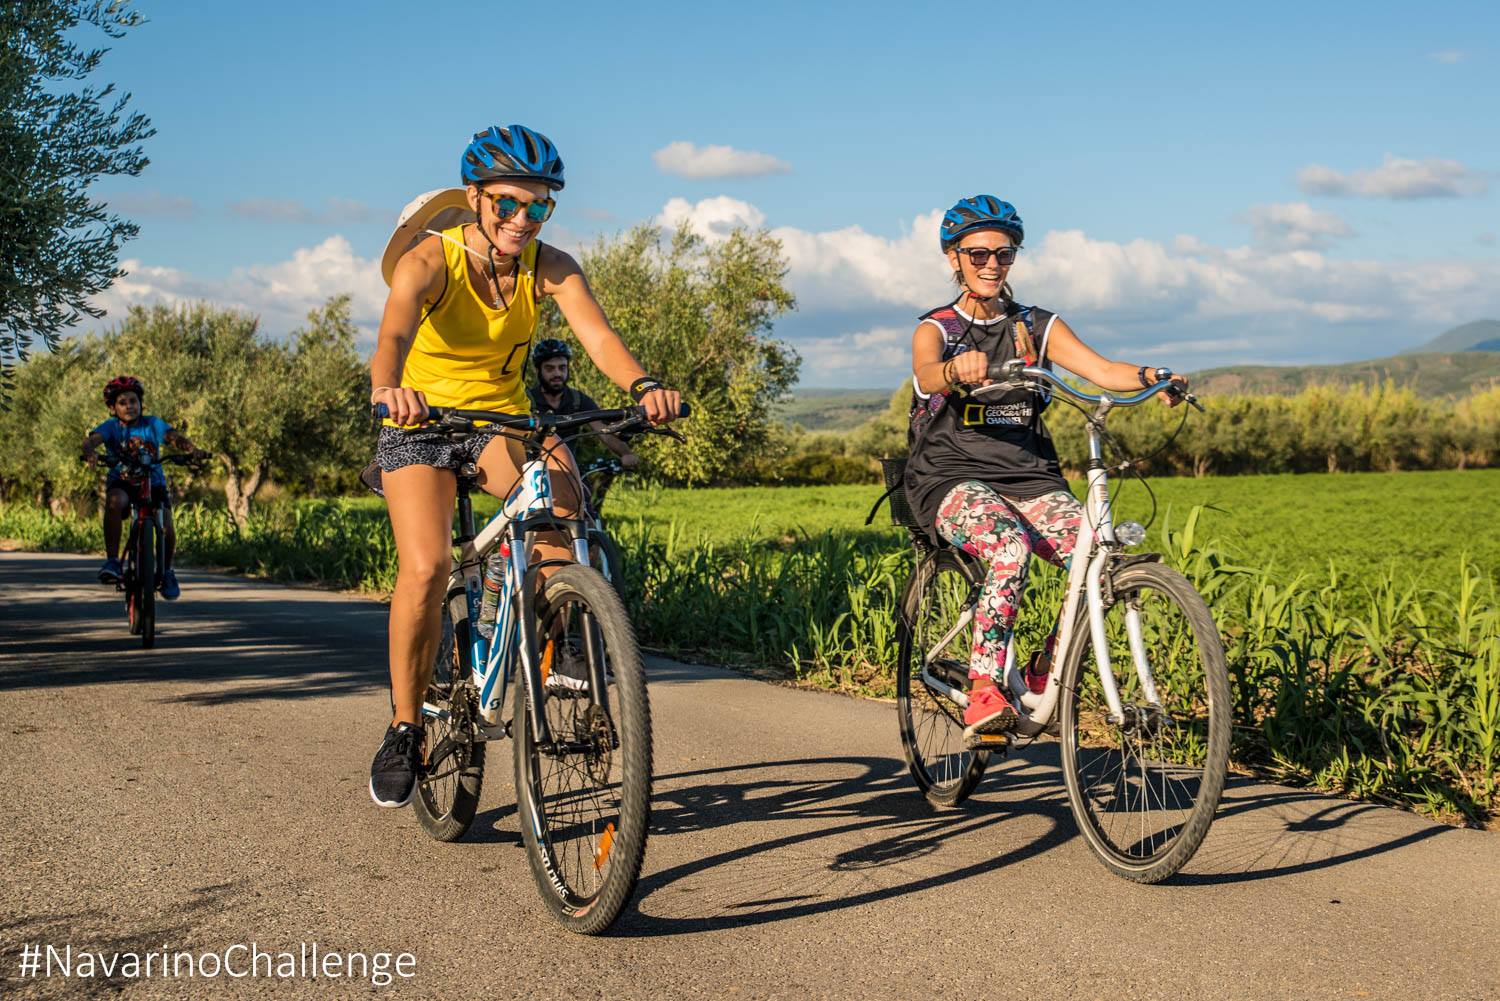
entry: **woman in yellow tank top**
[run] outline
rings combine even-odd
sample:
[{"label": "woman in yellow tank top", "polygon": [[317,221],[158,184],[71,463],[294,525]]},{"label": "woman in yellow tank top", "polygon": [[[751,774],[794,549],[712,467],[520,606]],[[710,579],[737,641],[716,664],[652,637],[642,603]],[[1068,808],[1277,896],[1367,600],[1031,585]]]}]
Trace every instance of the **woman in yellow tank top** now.
[{"label": "woman in yellow tank top", "polygon": [[[517,479],[524,459],[520,444],[504,437],[471,439],[473,445],[456,447],[413,440],[403,430],[424,421],[430,405],[523,414],[531,407],[523,385],[542,296],[552,296],[597,368],[645,407],[653,422],[665,423],[678,413],[680,396],[648,377],[608,322],[573,257],[536,240],[564,183],[562,162],[550,140],[522,125],[477,133],[462,155],[463,203],[478,219],[430,235],[408,251],[394,246],[384,268],[390,288],[371,365],[372,403],[385,403],[391,416],[381,430],[377,454],[398,554],[398,573],[390,610],[389,651],[394,717],[372,767],[371,794],[379,806],[403,806],[411,799],[422,738],[420,710],[438,640],[441,602],[449,575],[457,466],[470,460],[480,468],[482,488],[500,498]],[[559,513],[576,518],[581,490],[567,447],[558,447],[551,458],[553,495]],[[538,545],[537,558],[568,558],[560,539]]]}]

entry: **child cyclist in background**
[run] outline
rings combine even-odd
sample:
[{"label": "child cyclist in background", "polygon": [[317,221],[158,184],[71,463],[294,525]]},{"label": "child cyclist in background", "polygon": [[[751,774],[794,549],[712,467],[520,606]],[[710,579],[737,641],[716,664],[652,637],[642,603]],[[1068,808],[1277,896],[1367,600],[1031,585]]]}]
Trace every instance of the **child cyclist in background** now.
[{"label": "child cyclist in background", "polygon": [[[104,401],[113,415],[91,431],[85,439],[82,448],[84,461],[93,466],[98,463],[97,446],[104,445],[111,463],[106,489],[103,522],[107,559],[97,575],[101,583],[112,584],[119,582],[123,569],[119,558],[122,519],[130,508],[130,499],[125,490],[118,486],[120,476],[115,463],[131,448],[149,448],[153,460],[158,459],[165,443],[192,453],[195,458],[205,458],[209,455],[158,417],[142,413],[144,390],[142,383],[133,376],[117,376],[106,385],[103,392]],[[163,567],[159,589],[164,599],[173,600],[179,596],[180,587],[172,567],[175,539],[166,480],[159,461],[154,461],[151,472],[151,487],[163,515]]]}]

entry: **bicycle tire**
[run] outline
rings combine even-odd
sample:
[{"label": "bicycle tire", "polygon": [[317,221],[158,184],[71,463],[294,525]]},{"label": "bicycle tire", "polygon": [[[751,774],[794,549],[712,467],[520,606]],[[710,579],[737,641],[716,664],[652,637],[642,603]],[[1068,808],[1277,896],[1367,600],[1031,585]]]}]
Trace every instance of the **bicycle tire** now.
[{"label": "bicycle tire", "polygon": [[140,626],[140,633],[143,649],[149,649],[154,646],[155,632],[155,599],[157,578],[155,524],[149,517],[141,521],[137,542],[136,586],[137,590],[137,616]]},{"label": "bicycle tire", "polygon": [[427,735],[426,751],[429,758],[447,739],[451,748],[435,766],[424,764],[413,800],[414,811],[421,826],[436,841],[451,842],[462,838],[472,826],[482,789],[486,747],[483,741],[474,740],[472,730],[466,733],[473,718],[471,701],[462,682],[467,668],[460,653],[466,647],[466,623],[456,630],[446,600],[441,611],[440,637],[425,701],[449,713],[447,720],[428,716],[424,721]]},{"label": "bicycle tire", "polygon": [[[1095,672],[1085,677],[1094,643],[1085,617],[1072,638],[1062,670],[1061,757],[1070,806],[1086,843],[1110,872],[1137,883],[1157,883],[1174,875],[1195,854],[1212,823],[1227,775],[1232,710],[1225,656],[1218,631],[1204,601],[1183,575],[1158,563],[1141,563],[1114,570],[1110,588],[1113,598],[1105,613],[1110,655],[1126,716],[1112,721]],[[1151,656],[1153,677],[1164,716],[1151,709],[1133,665],[1123,614],[1110,613],[1133,606],[1139,609],[1143,646]]]},{"label": "bicycle tire", "polygon": [[[644,672],[634,632],[619,597],[596,569],[575,565],[560,568],[544,584],[536,628],[544,663],[570,649],[586,615],[593,618],[615,680],[608,687],[608,714],[601,714],[588,697],[567,690],[553,691],[544,683],[539,698],[555,740],[592,745],[586,752],[551,754],[537,746],[529,711],[524,676],[515,693],[515,778],[519,823],[535,881],[550,910],[565,928],[579,934],[600,934],[610,926],[633,894],[644,858],[650,814],[652,763],[650,713]],[[575,648],[587,663],[590,654],[585,643]],[[598,808],[598,816],[583,817],[583,810]]]},{"label": "bicycle tire", "polygon": [[623,601],[625,597],[625,591],[622,556],[618,546],[606,530],[600,528],[588,530],[591,562],[600,572]]},{"label": "bicycle tire", "polygon": [[[903,593],[898,631],[897,701],[900,736],[909,771],[922,795],[936,808],[957,808],[981,782],[991,752],[970,750],[963,746],[961,709],[921,680],[923,659],[932,643],[947,629],[976,585],[967,564],[951,551],[943,550],[919,561]],[[942,650],[959,660],[958,672],[966,682],[971,631],[965,629]]]}]

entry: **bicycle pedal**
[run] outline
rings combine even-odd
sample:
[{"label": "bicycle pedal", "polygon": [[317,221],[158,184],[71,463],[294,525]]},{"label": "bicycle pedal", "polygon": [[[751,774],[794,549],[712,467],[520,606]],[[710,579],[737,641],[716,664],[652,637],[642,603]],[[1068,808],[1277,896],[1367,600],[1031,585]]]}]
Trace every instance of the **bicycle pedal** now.
[{"label": "bicycle pedal", "polygon": [[993,733],[991,734],[977,734],[965,739],[965,746],[967,750],[1007,751],[1011,744],[1011,736],[1007,733]]}]

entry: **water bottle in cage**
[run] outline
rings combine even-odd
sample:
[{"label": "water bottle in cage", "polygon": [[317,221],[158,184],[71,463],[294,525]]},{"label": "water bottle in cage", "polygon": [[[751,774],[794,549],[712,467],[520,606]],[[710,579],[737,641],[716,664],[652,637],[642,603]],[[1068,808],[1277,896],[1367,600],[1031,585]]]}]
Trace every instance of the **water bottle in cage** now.
[{"label": "water bottle in cage", "polygon": [[479,620],[477,626],[479,633],[486,638],[493,638],[499,601],[508,567],[510,553],[509,544],[503,541],[486,560],[483,577],[483,592]]}]

